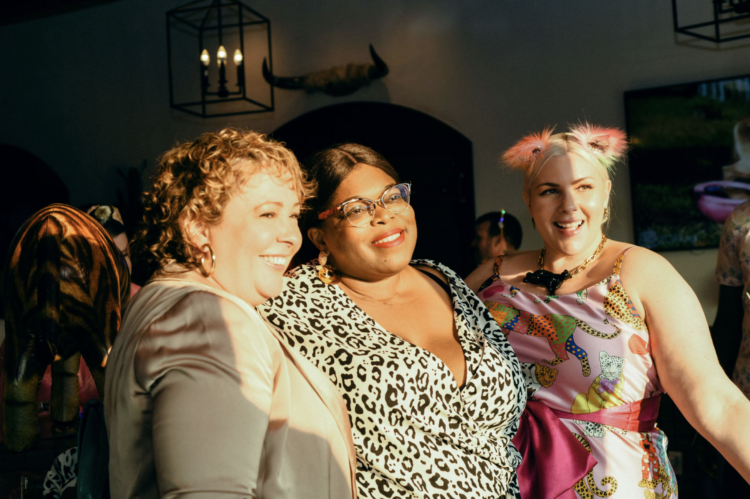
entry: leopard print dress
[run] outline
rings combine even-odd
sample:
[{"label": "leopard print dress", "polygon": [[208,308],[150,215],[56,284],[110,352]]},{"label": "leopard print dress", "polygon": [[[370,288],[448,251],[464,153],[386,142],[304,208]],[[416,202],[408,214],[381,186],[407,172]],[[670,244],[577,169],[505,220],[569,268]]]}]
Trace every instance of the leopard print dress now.
[{"label": "leopard print dress", "polygon": [[526,389],[519,363],[505,336],[492,317],[460,277],[443,265],[420,259],[411,263],[439,269],[448,279],[452,296],[454,319],[467,364],[467,380],[463,387],[459,387],[447,366],[433,354],[385,330],[353,302],[339,286],[323,284],[313,266],[301,265],[287,281],[282,295],[257,307],[262,316],[287,339],[288,344],[322,370],[339,389],[347,405],[357,457],[357,481],[359,498],[401,497],[438,499],[520,497],[515,470],[520,463],[520,455],[510,441],[515,434],[526,399]]}]

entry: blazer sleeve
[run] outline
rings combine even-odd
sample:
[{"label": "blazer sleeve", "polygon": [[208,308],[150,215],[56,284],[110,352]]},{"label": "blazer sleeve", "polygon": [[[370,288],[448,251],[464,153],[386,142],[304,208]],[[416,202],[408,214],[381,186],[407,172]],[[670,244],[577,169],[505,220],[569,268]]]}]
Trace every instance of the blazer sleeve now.
[{"label": "blazer sleeve", "polygon": [[196,291],[189,294],[148,328],[141,340],[135,358],[136,377],[140,386],[149,393],[152,400],[152,435],[154,459],[160,493],[163,498],[186,497],[257,497],[257,482],[262,463],[262,453],[272,400],[275,367],[278,363],[278,348],[272,349],[270,332],[265,331],[238,306],[227,299],[206,291]]}]

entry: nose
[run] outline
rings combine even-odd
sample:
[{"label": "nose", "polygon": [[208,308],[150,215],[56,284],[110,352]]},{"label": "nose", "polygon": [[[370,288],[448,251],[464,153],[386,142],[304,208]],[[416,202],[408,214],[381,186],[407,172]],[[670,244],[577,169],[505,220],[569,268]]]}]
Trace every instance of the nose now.
[{"label": "nose", "polygon": [[389,211],[383,206],[382,202],[378,201],[375,205],[375,212],[371,224],[374,225],[378,225],[387,224],[395,215]]},{"label": "nose", "polygon": [[574,212],[578,210],[578,201],[573,190],[571,189],[565,189],[562,194],[560,198],[560,203],[559,210],[564,213],[569,213]]},{"label": "nose", "polygon": [[291,245],[296,253],[301,246],[302,238],[299,225],[296,219],[290,218],[288,223],[286,223],[283,231],[282,231],[278,240],[283,243]]}]

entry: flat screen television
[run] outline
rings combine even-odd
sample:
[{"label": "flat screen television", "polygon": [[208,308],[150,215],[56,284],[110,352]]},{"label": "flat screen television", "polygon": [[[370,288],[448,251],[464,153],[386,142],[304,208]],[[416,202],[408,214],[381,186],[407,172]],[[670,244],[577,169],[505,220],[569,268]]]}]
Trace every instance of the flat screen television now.
[{"label": "flat screen television", "polygon": [[658,251],[681,250],[718,247],[723,223],[733,209],[750,199],[750,75],[625,92],[627,129],[631,144],[629,159],[635,240],[637,244]]}]

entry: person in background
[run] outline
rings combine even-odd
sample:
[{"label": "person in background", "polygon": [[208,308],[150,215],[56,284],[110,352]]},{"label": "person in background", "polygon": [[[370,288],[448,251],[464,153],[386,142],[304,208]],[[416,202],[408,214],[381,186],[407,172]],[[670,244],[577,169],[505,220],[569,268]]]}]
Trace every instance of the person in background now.
[{"label": "person in background", "polygon": [[[125,259],[132,277],[133,269],[130,253],[129,242],[125,228],[124,222],[117,207],[109,205],[94,205],[86,210],[86,213],[93,217],[101,225],[106,229]],[[141,287],[131,281],[131,299]]]},{"label": "person in background", "polygon": [[[732,377],[734,382],[746,397],[750,398],[750,298],[747,294],[750,290],[750,202],[745,202],[734,210],[724,223],[721,238],[715,277],[720,286],[717,315],[712,330],[712,334],[719,361],[726,374]],[[722,488],[724,492],[743,492],[740,497],[750,497],[750,487],[732,467],[725,465]]]},{"label": "person in background", "polygon": [[734,148],[737,159],[736,163],[722,167],[723,180],[727,181],[750,182],[750,116],[736,123],[733,129]]},{"label": "person in background", "polygon": [[343,400],[327,377],[278,338],[253,308],[282,291],[284,270],[302,242],[297,220],[305,199],[314,193],[314,183],[308,182],[294,155],[281,144],[248,130],[226,129],[177,146],[163,155],[152,191],[146,195],[143,221],[132,243],[136,263],[154,274],[129,305],[107,363],[105,409],[110,446],[110,489],[113,498],[153,497],[312,498],[350,499],[356,496],[351,429]]},{"label": "person in background", "polygon": [[611,172],[628,147],[624,132],[580,123],[554,136],[550,130],[523,138],[503,156],[507,164],[524,172],[523,198],[544,245],[540,250],[517,253],[485,263],[466,279],[502,327],[524,368],[531,394],[514,443],[524,455],[518,474],[523,498],[594,497],[624,498],[649,497],[677,498],[677,482],[667,455],[667,440],[656,424],[661,395],[667,392],[688,421],[724,455],[747,481],[750,477],[750,403],[720,369],[702,308],[692,289],[663,257],[642,247],[607,239],[603,231],[610,216]]},{"label": "person in background", "polygon": [[521,245],[523,233],[519,221],[512,215],[503,210],[499,212],[493,212],[485,213],[476,220],[475,237],[471,244],[474,249],[476,262],[478,266],[489,260],[493,260],[498,256],[519,250]]}]

